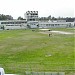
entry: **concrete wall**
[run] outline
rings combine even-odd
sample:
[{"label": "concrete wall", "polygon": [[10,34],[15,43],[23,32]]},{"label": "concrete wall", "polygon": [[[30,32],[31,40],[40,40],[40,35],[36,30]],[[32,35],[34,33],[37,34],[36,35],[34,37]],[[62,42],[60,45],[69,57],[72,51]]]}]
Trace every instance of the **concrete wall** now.
[{"label": "concrete wall", "polygon": [[74,22],[39,22],[39,28],[65,28],[70,27],[74,27]]},{"label": "concrete wall", "polygon": [[24,75],[65,75],[65,72],[26,72],[26,74]]},{"label": "concrete wall", "polygon": [[4,21],[0,21],[0,29],[26,29],[27,28],[27,24],[25,20],[6,20]]},{"label": "concrete wall", "polygon": [[4,25],[4,28],[5,30],[10,29],[26,29],[27,27],[27,25]]}]

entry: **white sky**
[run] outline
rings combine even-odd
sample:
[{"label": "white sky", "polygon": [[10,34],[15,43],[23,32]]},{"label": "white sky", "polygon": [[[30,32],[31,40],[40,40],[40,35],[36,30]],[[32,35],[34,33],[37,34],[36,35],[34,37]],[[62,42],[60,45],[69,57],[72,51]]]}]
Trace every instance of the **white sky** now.
[{"label": "white sky", "polygon": [[0,0],[0,14],[2,14],[9,15],[14,16],[12,17],[16,19],[20,16],[24,18],[24,13],[29,10],[30,11],[38,11],[39,13],[39,17],[46,17],[50,15],[56,17],[60,17],[58,16],[63,17],[75,17],[75,13],[74,10],[75,12],[74,8],[75,10],[75,5],[74,0]]}]

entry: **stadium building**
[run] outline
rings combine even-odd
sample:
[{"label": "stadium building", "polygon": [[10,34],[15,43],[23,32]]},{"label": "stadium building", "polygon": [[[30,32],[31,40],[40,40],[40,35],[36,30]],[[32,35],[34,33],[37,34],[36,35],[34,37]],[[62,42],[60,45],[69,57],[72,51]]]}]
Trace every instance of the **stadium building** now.
[{"label": "stadium building", "polygon": [[4,29],[2,30],[6,29],[4,30],[15,29],[26,29],[27,28],[27,24],[26,20],[3,20],[5,21],[0,21],[0,29]]},{"label": "stadium building", "polygon": [[25,14],[25,18],[27,22],[27,26],[30,28],[37,28],[38,26],[38,11],[27,11]]},{"label": "stadium building", "polygon": [[5,30],[14,29],[21,29],[34,28],[62,28],[75,27],[75,21],[73,22],[66,22],[66,20],[52,20],[54,21],[50,20],[46,20],[48,21],[42,20],[43,21],[39,20],[38,15],[38,11],[27,11],[24,15],[24,16],[26,20],[4,20],[2,21],[1,19],[0,24],[0,30],[4,30],[5,28]]}]

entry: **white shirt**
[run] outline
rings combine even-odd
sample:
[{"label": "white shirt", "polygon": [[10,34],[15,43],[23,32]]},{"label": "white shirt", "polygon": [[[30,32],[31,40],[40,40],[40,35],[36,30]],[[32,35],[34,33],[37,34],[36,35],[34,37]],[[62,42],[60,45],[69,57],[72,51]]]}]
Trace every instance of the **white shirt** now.
[{"label": "white shirt", "polygon": [[4,74],[4,69],[2,68],[0,68],[0,75],[4,75],[5,73]]}]

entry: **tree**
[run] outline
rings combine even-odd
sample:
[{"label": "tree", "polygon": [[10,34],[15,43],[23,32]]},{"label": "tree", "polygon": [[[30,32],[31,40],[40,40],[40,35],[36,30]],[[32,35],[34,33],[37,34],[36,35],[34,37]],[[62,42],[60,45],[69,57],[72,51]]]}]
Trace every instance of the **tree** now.
[{"label": "tree", "polygon": [[48,19],[51,20],[51,16],[52,15],[48,16]]},{"label": "tree", "polygon": [[57,20],[57,18],[53,17],[52,16],[52,20]]},{"label": "tree", "polygon": [[68,17],[66,17],[66,22],[74,22],[74,18]]},{"label": "tree", "polygon": [[0,26],[2,27],[0,28],[4,30],[6,28],[4,26]]},{"label": "tree", "polygon": [[20,16],[19,15],[18,20],[25,20]]},{"label": "tree", "polygon": [[13,17],[10,15],[8,15],[0,14],[0,20],[13,20]]},{"label": "tree", "polygon": [[32,27],[30,25],[26,25],[28,26],[26,27],[30,29]]}]

